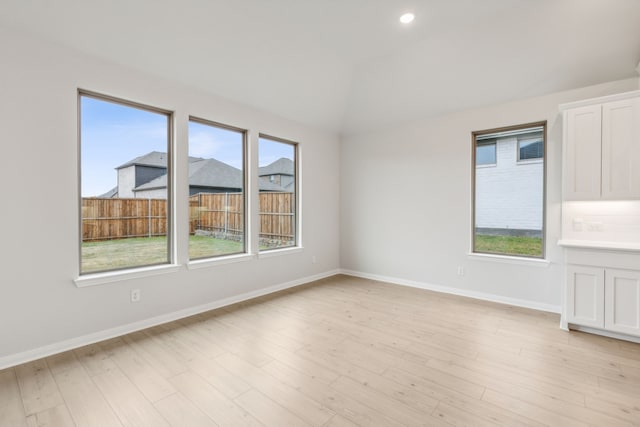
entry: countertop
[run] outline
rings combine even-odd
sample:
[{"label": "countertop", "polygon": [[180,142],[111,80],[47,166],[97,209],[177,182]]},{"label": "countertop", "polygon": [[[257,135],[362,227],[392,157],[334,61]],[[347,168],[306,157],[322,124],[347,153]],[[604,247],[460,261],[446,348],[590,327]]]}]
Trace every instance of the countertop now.
[{"label": "countertop", "polygon": [[575,240],[560,239],[557,244],[560,246],[571,248],[599,249],[608,250],[616,250],[623,251],[640,252],[640,243],[632,242],[623,242],[601,241]]}]

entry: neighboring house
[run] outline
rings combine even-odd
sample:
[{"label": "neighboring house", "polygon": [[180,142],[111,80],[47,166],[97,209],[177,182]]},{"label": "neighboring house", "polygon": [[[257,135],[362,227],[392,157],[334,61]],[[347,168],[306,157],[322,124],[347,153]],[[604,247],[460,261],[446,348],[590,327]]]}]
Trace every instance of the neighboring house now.
[{"label": "neighboring house", "polygon": [[[167,198],[167,153],[154,151],[131,160],[117,167],[118,186],[98,197],[107,198],[156,198],[160,199]],[[189,194],[208,193],[240,192],[243,187],[243,176],[241,170],[215,159],[206,159],[195,157],[189,157]],[[283,192],[290,191],[281,186],[268,181],[260,180],[259,191]]]},{"label": "neighboring house", "polygon": [[544,151],[542,134],[537,132],[478,141],[476,153],[476,230],[482,234],[501,234],[541,236],[543,221],[544,168],[543,155]]},{"label": "neighboring house", "polygon": [[258,172],[261,182],[269,182],[284,188],[291,192],[295,190],[293,187],[295,182],[294,162],[290,159],[286,158],[281,158],[266,166],[260,167]]}]

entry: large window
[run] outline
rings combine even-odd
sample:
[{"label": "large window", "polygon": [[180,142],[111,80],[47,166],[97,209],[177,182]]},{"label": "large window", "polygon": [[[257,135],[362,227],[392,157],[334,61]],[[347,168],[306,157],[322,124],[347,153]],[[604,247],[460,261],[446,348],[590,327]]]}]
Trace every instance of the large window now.
[{"label": "large window", "polygon": [[259,139],[259,168],[258,172],[259,192],[259,244],[261,250],[275,249],[295,246],[297,242],[297,219],[296,210],[297,202],[296,198],[297,188],[297,144],[286,140],[261,135]]},{"label": "large window", "polygon": [[80,92],[79,96],[80,122],[80,145],[81,231],[80,270],[81,274],[160,264],[170,262],[169,203],[171,192],[171,116],[169,112],[111,98]]},{"label": "large window", "polygon": [[197,259],[245,252],[245,149],[246,133],[242,130],[198,119],[191,118],[189,125],[189,202],[190,222],[189,259]]},{"label": "large window", "polygon": [[545,153],[546,121],[501,129],[473,132],[473,159],[474,185],[473,252],[481,253],[538,258],[544,258],[545,186]]}]

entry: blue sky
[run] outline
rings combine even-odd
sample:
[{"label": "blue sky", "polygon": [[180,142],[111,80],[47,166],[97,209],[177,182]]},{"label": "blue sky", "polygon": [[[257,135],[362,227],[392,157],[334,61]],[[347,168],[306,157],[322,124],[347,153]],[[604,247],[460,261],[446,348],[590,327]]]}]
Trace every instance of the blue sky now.
[{"label": "blue sky", "polygon": [[[117,185],[117,176],[116,167],[132,159],[153,151],[167,152],[167,127],[168,119],[166,115],[83,96],[81,100],[81,133],[82,197],[97,196],[108,191]],[[195,157],[214,158],[238,168],[242,165],[242,135],[238,132],[194,122],[189,122],[189,155]],[[264,166],[282,157],[293,159],[294,151],[291,145],[260,138],[259,143],[259,165]]]}]

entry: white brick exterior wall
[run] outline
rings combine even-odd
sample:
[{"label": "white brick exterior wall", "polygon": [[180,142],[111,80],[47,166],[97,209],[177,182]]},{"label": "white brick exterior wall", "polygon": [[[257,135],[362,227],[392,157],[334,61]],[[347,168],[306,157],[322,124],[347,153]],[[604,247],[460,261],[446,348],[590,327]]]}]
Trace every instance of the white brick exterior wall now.
[{"label": "white brick exterior wall", "polygon": [[118,169],[118,198],[134,198],[136,197],[133,191],[132,191],[135,187],[135,165],[130,166],[125,168]]},{"label": "white brick exterior wall", "polygon": [[147,198],[156,199],[167,199],[167,188],[161,188],[159,189],[154,189],[138,191],[134,192],[134,198],[138,198],[149,199]]},{"label": "white brick exterior wall", "polygon": [[543,180],[544,166],[542,161],[517,162],[517,137],[498,139],[496,150],[496,166],[477,166],[476,171],[476,227],[487,228],[541,230],[543,219]]}]

